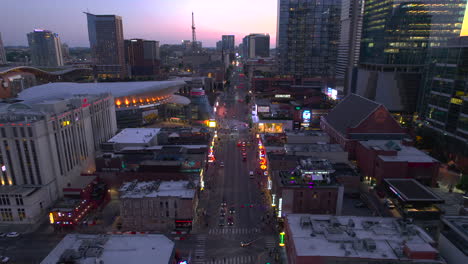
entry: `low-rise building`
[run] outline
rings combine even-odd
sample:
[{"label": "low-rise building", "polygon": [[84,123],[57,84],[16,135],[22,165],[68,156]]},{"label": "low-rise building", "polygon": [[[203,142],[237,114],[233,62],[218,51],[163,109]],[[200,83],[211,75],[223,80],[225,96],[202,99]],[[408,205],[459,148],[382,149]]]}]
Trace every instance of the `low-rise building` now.
[{"label": "low-rise building", "polygon": [[415,179],[425,185],[431,186],[435,186],[439,172],[440,162],[421,151],[413,147],[406,144],[406,140],[401,141],[391,140],[369,140],[367,141],[358,141],[355,147],[355,152],[357,164],[366,180],[372,185],[380,185],[384,179],[397,178],[410,178]]},{"label": "low-rise building", "polygon": [[372,217],[340,216],[304,214],[288,214],[285,220],[285,237],[284,241],[288,257],[288,262],[293,264],[328,263],[349,263],[398,264],[403,263],[407,264],[412,263],[439,264],[447,263],[440,257],[436,248],[434,240],[419,227],[413,224],[408,223],[401,219],[392,218]]},{"label": "low-rise building", "polygon": [[127,147],[148,147],[158,145],[157,137],[160,130],[159,128],[126,128],[116,135],[107,141],[107,143],[103,144],[103,150],[108,151],[118,151],[123,149]]},{"label": "low-rise building", "polygon": [[448,264],[468,263],[468,216],[453,216],[447,217],[441,217],[442,223],[442,228],[439,237],[438,245],[441,256],[446,260]]},{"label": "low-rise building", "polygon": [[338,144],[329,144],[325,143],[311,144],[306,144],[285,144],[284,147],[286,155],[303,156],[308,156],[316,158],[326,159],[334,163],[348,163],[348,152],[344,151],[342,147]]},{"label": "low-rise building", "polygon": [[336,182],[336,180],[332,175],[334,171],[331,163],[326,160],[307,158],[300,159],[296,157],[296,166],[285,170],[272,170],[271,181],[267,183],[270,190],[272,205],[275,209],[278,217],[283,217],[288,214],[295,213],[332,214],[341,215],[344,187]]},{"label": "low-rise building", "polygon": [[175,255],[175,244],[164,235],[156,234],[141,234],[111,235],[67,234],[40,264],[73,263],[78,264],[101,263],[126,264],[130,263],[149,264],[172,264],[176,262]]},{"label": "low-rise building", "polygon": [[329,135],[332,143],[338,143],[348,152],[351,159],[355,159],[355,149],[358,141],[363,140],[400,140],[405,137],[406,132],[393,117],[387,109],[383,105],[355,94],[351,94],[346,97],[325,116],[321,117],[320,125],[321,129]]},{"label": "low-rise building", "polygon": [[123,230],[143,231],[156,231],[161,232],[170,231],[179,228],[191,228],[198,199],[198,195],[196,189],[197,186],[192,182],[188,181],[162,181],[142,182],[134,181],[125,183],[120,189],[121,210],[120,211]]}]

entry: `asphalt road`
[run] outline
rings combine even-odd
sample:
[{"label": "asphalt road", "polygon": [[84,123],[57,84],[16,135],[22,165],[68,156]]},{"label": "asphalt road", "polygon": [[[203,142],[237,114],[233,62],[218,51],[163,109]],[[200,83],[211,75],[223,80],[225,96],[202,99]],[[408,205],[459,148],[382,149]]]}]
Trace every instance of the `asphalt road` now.
[{"label": "asphalt road", "polygon": [[[194,264],[211,263],[226,263],[230,264],[255,263],[265,263],[270,257],[269,251],[276,246],[274,231],[270,224],[266,224],[267,207],[262,201],[259,179],[255,172],[258,164],[256,153],[255,143],[247,125],[247,117],[248,105],[244,102],[240,102],[239,99],[244,100],[248,89],[244,79],[239,77],[236,73],[220,105],[217,117],[220,131],[224,128],[226,133],[218,133],[220,139],[214,149],[216,164],[210,166],[207,172],[207,188],[201,198],[206,200],[199,205],[206,210],[206,215],[200,223],[204,226],[193,237],[193,246],[190,254]],[[252,146],[245,146],[247,157],[245,162],[242,158],[242,147],[237,146],[238,141],[250,141]],[[221,215],[222,202],[226,202],[225,211],[226,215]],[[250,246],[244,247],[240,246],[240,242],[251,242]],[[254,171],[255,176],[252,180],[249,175],[249,171]],[[228,226],[228,218],[233,219],[233,224]],[[236,210],[232,215],[229,210],[232,206]],[[225,166],[220,166],[222,161]]]}]

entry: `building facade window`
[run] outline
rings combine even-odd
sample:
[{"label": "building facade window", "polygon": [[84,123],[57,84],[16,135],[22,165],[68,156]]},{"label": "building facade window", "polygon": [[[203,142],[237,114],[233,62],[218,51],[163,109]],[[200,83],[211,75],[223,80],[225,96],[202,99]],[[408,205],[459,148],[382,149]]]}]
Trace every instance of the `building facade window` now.
[{"label": "building facade window", "polygon": [[0,208],[0,212],[1,220],[4,221],[10,222],[13,221],[12,209],[10,208]]},{"label": "building facade window", "polygon": [[25,209],[23,208],[19,208],[17,209],[19,220],[22,221],[26,218],[26,216]]},{"label": "building facade window", "polygon": [[10,200],[8,196],[8,195],[3,194],[1,195],[0,196],[0,205],[10,205]]},{"label": "building facade window", "polygon": [[22,195],[15,195],[15,197],[16,205],[21,206],[25,205],[24,204],[23,198]]}]

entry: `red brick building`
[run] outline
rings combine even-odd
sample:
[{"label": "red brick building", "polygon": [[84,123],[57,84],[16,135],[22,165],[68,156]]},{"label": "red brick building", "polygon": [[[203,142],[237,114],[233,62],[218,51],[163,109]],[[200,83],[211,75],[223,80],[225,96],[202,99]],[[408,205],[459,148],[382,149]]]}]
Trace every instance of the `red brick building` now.
[{"label": "red brick building", "polygon": [[401,127],[389,112],[383,105],[370,100],[355,94],[351,94],[347,96],[325,116],[321,118],[321,127],[330,137],[331,143],[339,143],[349,154],[350,159],[355,159],[355,149],[358,141],[363,140],[401,140],[406,134],[405,129]]},{"label": "red brick building", "polygon": [[355,149],[355,153],[358,166],[361,170],[362,175],[369,181],[374,184],[380,185],[384,179],[397,178],[411,178],[417,180],[421,183],[430,186],[435,186],[439,170],[440,163],[436,160],[423,152],[413,147],[407,145],[403,141],[381,140],[370,140],[357,142]]}]

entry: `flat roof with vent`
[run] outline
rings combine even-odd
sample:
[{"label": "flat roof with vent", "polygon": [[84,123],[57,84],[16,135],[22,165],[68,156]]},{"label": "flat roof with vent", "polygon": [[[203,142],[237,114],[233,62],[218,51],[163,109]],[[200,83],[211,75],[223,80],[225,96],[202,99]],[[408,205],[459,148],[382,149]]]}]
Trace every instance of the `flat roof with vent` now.
[{"label": "flat roof with vent", "polygon": [[378,157],[384,161],[389,162],[397,162],[420,163],[437,163],[438,161],[430,156],[414,147],[408,146],[403,145],[401,141],[397,140],[369,140],[367,141],[358,141],[361,145],[368,149],[387,151],[396,151],[396,155],[378,155]]},{"label": "flat roof with vent", "polygon": [[139,234],[117,235],[99,235],[77,234],[68,234],[60,242],[48,255],[40,264],[73,263],[79,264],[100,263],[125,264],[134,263],[136,259],[138,264],[164,264],[171,263],[175,244],[164,235],[156,234]]},{"label": "flat roof with vent", "polygon": [[[297,257],[315,257],[319,256],[358,259],[362,260],[367,259],[384,260],[405,260],[411,263],[412,256],[402,250],[406,246],[411,249],[411,253],[424,252],[438,252],[431,245],[435,243],[432,238],[419,227],[415,225],[408,223],[401,219],[386,217],[369,217],[347,216],[317,215],[309,214],[290,214],[286,216],[287,231],[286,235],[294,245]],[[437,259],[437,254],[432,254],[433,258],[427,259],[425,263],[444,263]]]},{"label": "flat roof with vent", "polygon": [[188,181],[148,181],[142,182],[135,181],[124,183],[120,189],[120,198],[134,198],[157,197],[175,197],[193,199],[195,195],[195,184]]},{"label": "flat roof with vent", "polygon": [[405,202],[427,202],[440,203],[445,202],[441,198],[436,195],[430,188],[424,186],[417,181],[413,179],[400,179],[394,178],[396,179],[384,179],[388,186],[391,191],[400,199]]},{"label": "flat roof with vent", "polygon": [[136,143],[149,143],[153,138],[157,136],[160,130],[159,128],[127,128],[125,129],[124,129],[119,133],[110,139],[108,142],[113,143],[129,144]]}]

